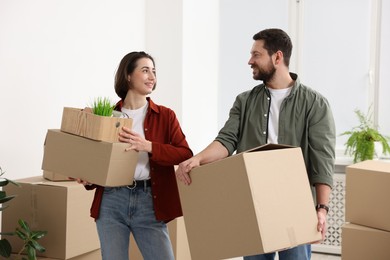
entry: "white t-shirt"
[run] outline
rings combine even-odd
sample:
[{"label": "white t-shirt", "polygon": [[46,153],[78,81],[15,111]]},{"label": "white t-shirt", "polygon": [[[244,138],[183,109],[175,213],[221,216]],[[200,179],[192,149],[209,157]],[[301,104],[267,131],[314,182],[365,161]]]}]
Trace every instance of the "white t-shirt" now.
[{"label": "white t-shirt", "polygon": [[[122,107],[121,111],[133,120],[132,129],[144,138],[145,138],[144,129],[143,124],[144,126],[144,121],[147,111],[148,107],[148,103],[147,102],[144,106],[138,109],[134,110],[127,109]],[[134,178],[136,180],[142,180],[149,179],[150,177],[150,169],[148,153],[144,151],[140,151],[139,153],[139,157],[138,162],[136,166]]]},{"label": "white t-shirt", "polygon": [[274,89],[268,88],[269,91],[271,96],[271,103],[269,116],[268,129],[268,138],[267,142],[277,144],[278,142],[278,136],[279,118],[279,114],[281,105],[284,99],[290,94],[292,87],[288,87],[290,88],[278,89]]}]

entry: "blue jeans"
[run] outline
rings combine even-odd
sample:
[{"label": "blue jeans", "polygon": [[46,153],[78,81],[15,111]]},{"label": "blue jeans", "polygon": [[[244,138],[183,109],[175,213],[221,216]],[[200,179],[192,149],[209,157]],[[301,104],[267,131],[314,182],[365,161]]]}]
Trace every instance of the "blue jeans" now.
[{"label": "blue jeans", "polygon": [[[281,251],[278,252],[278,254],[279,260],[310,260],[311,258],[311,245],[302,245],[293,248]],[[275,257],[276,253],[267,253],[269,254],[264,254],[244,257],[244,260],[273,260]]]},{"label": "blue jeans", "polygon": [[135,187],[133,190],[126,187],[116,187],[110,188],[106,187],[104,191],[99,217],[96,222],[98,232],[101,246],[102,260],[129,260],[129,241],[130,233],[132,233],[139,248],[143,256],[144,260],[174,260],[173,252],[166,224],[164,222],[156,220],[153,207],[153,201],[150,187]]}]

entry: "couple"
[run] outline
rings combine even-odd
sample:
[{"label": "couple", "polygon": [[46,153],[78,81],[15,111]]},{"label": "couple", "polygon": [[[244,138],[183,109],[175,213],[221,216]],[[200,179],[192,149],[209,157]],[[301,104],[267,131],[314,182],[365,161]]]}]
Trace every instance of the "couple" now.
[{"label": "couple", "polygon": [[[248,64],[252,67],[253,79],[263,81],[260,85],[238,95],[230,111],[229,118],[214,140],[202,151],[194,156],[185,138],[175,114],[171,109],[154,103],[148,96],[156,88],[156,70],[153,58],[145,52],[133,52],[126,55],[121,61],[115,76],[115,90],[120,99],[115,108],[133,118],[133,129],[124,128],[119,137],[119,141],[129,143],[129,150],[139,151],[139,160],[136,168],[133,185],[121,187],[103,187],[81,181],[87,189],[95,189],[95,195],[91,210],[91,216],[95,218],[101,245],[102,259],[128,260],[129,238],[131,232],[145,260],[170,260],[174,258],[166,223],[182,215],[176,179],[190,186],[191,180],[189,173],[192,168],[221,159],[266,143],[279,143],[301,147],[307,168],[308,177],[315,190],[313,195],[317,204],[318,228],[324,238],[326,230],[326,218],[331,187],[335,153],[335,126],[331,110],[327,101],[322,95],[301,84],[297,75],[289,72],[289,64],[292,48],[290,37],[281,29],[266,29],[255,34]],[[280,260],[298,260],[311,259],[311,245],[303,245],[278,252]],[[261,255],[245,256],[244,260],[274,259],[275,253]],[[175,174],[174,165],[179,165]]]}]

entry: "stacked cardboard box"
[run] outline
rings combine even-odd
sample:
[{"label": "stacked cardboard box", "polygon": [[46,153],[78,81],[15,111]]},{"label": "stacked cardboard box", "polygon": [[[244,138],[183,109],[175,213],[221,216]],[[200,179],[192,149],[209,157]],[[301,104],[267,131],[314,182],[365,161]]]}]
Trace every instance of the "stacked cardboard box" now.
[{"label": "stacked cardboard box", "polygon": [[[101,260],[101,254],[100,249],[99,249],[74,257],[67,260]],[[11,259],[14,260],[20,260],[23,256],[26,260],[27,258],[27,256],[26,255],[22,255],[12,254]],[[59,260],[61,259],[42,257],[37,257],[37,260]]]},{"label": "stacked cardboard box", "polygon": [[62,122],[60,130],[48,130],[45,141],[42,168],[45,174],[45,178],[52,180],[60,180],[64,177],[79,178],[89,182],[103,186],[122,186],[132,184],[135,168],[138,158],[138,153],[133,150],[126,152],[125,149],[130,145],[118,142],[118,134],[122,125],[131,128],[132,123],[132,119],[99,116],[84,112],[80,109],[70,108],[64,108]]},{"label": "stacked cardboard box", "polygon": [[64,107],[63,112],[61,126],[61,131],[92,139],[93,140],[109,142],[118,142],[118,135],[121,130],[121,127],[126,126],[124,127],[132,128],[132,119],[130,118],[109,117],[105,116],[99,116],[92,113],[89,113],[77,108]]},{"label": "stacked cardboard box", "polygon": [[300,148],[273,144],[264,146],[226,158],[222,160],[194,168],[191,172],[192,183],[188,187],[179,182],[179,189],[192,260],[215,260],[271,252],[321,240],[321,235],[317,230],[317,217],[305,166]]},{"label": "stacked cardboard box", "polygon": [[[38,253],[42,257],[60,259],[93,259],[88,257],[91,255],[98,255],[97,251],[100,247],[96,227],[94,221],[90,216],[89,211],[94,194],[93,192],[88,191],[81,185],[76,182],[52,182],[45,179],[41,176],[37,176],[18,180],[16,180],[21,186],[8,185],[4,188],[8,195],[17,195],[12,201],[7,209],[2,213],[2,230],[13,232],[17,226],[17,220],[22,219],[26,221],[32,230],[48,231],[47,235],[40,239],[39,243],[47,249],[44,253]],[[7,237],[16,253],[22,248],[22,241],[16,236]],[[86,256],[83,258],[76,258],[82,255]]]},{"label": "stacked cardboard box", "polygon": [[388,201],[390,194],[389,184],[390,184],[390,162],[374,160],[368,160],[346,167],[346,213],[345,217],[347,222],[342,228],[342,256],[343,260],[352,260],[367,259],[386,260],[390,259],[390,205]]}]

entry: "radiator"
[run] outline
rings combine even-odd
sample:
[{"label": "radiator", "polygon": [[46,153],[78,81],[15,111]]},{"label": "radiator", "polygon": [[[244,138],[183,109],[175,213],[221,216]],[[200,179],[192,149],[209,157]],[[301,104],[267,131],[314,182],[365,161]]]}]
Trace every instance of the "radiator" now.
[{"label": "radiator", "polygon": [[328,227],[325,240],[320,244],[312,244],[312,252],[317,252],[335,254],[341,255],[341,228],[345,221],[345,173],[334,173],[334,186],[330,195],[329,202],[330,210],[328,214],[327,219]]}]

